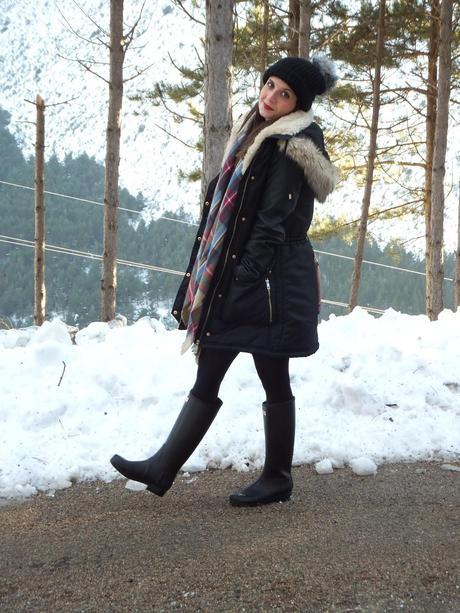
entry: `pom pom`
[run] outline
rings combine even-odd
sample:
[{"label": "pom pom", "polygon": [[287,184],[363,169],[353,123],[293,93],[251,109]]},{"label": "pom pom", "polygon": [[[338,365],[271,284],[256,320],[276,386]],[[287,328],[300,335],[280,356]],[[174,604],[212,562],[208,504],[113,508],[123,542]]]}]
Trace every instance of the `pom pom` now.
[{"label": "pom pom", "polygon": [[320,72],[324,80],[324,88],[322,91],[318,91],[317,94],[321,95],[329,91],[334,87],[338,80],[338,76],[336,71],[336,67],[333,61],[323,55],[319,54],[315,54],[311,60],[314,65]]}]

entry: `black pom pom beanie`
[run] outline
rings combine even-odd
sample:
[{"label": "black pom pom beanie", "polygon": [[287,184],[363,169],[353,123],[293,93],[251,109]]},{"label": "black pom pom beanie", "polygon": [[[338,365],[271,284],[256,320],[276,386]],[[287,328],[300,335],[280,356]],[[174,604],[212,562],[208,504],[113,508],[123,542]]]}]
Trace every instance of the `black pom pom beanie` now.
[{"label": "black pom pom beanie", "polygon": [[311,61],[298,57],[286,57],[279,60],[267,68],[263,76],[263,84],[265,84],[270,77],[274,76],[283,80],[296,94],[298,103],[297,108],[303,110],[308,111],[311,107],[316,95],[321,95],[333,88],[338,79],[333,62],[325,57],[317,55],[313,57]]}]

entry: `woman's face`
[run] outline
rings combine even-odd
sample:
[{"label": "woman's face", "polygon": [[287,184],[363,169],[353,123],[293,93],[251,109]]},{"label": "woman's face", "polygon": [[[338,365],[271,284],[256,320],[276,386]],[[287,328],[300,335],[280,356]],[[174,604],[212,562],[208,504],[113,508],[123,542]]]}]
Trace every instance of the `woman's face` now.
[{"label": "woman's face", "polygon": [[266,120],[270,120],[275,119],[293,112],[297,104],[297,97],[293,90],[280,78],[272,76],[267,81],[261,90],[259,96],[259,111],[262,117]]}]

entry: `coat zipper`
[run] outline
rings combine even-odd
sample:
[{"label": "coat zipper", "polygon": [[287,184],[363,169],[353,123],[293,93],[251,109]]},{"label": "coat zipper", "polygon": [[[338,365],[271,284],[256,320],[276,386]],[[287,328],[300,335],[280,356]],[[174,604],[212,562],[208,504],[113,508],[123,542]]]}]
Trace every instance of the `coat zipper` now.
[{"label": "coat zipper", "polygon": [[269,323],[271,324],[273,320],[272,298],[271,295],[271,285],[268,276],[265,279],[265,283],[266,285],[268,298],[269,314]]},{"label": "coat zipper", "polygon": [[[200,335],[201,337],[201,332],[205,329],[209,316],[210,312],[215,296],[218,287],[222,279],[225,269],[227,262],[230,249],[235,233],[239,215],[241,211],[244,202],[244,198],[248,182],[249,182],[250,174],[252,163],[251,163],[248,169],[248,175],[245,182],[242,196],[241,201],[235,220],[231,237],[228,248],[226,252],[224,262],[220,276],[215,286],[209,305],[203,325],[201,328]],[[199,337],[196,342],[196,344],[199,344]]]},{"label": "coat zipper", "polygon": [[320,267],[318,259],[314,255],[314,261],[316,276],[317,287],[318,293],[318,302],[317,309],[318,315],[321,311],[321,280]]}]

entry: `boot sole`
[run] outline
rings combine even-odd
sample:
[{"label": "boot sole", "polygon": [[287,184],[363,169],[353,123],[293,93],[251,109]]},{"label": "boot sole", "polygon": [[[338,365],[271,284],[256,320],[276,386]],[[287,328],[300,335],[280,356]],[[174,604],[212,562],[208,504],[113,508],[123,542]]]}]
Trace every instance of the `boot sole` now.
[{"label": "boot sole", "polygon": [[292,491],[283,493],[269,496],[263,498],[255,499],[250,499],[231,495],[229,498],[231,505],[240,507],[257,506],[269,504],[279,502],[284,502],[288,501],[291,497]]},{"label": "boot sole", "polygon": [[159,487],[155,484],[152,483],[148,484],[146,489],[150,492],[158,496],[163,497],[167,490]]},{"label": "boot sole", "polygon": [[116,455],[111,458],[110,461],[113,467],[124,477],[129,480],[135,481],[142,484],[146,485],[146,489],[150,492],[162,497],[168,490],[159,486],[152,482],[145,481],[137,476],[137,479],[129,469],[125,469],[120,461],[122,459]]}]

